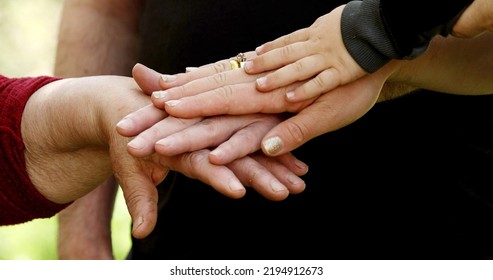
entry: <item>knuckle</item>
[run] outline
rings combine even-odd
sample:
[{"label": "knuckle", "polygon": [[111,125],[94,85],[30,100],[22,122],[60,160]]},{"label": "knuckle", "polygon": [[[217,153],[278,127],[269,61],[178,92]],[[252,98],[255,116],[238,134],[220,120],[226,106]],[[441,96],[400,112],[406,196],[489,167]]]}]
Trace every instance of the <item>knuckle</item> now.
[{"label": "knuckle", "polygon": [[291,56],[294,53],[295,49],[294,51],[294,46],[291,44],[290,44],[286,46],[281,49],[281,54],[283,58],[287,58]]},{"label": "knuckle", "polygon": [[242,140],[241,141],[242,147],[250,147],[248,151],[253,152],[260,148],[260,137],[254,133],[247,131],[245,131],[241,130],[236,133],[236,137],[237,137]]},{"label": "knuckle", "polygon": [[229,69],[225,66],[227,65],[223,62],[215,62],[212,66],[216,74],[217,73],[221,73],[226,71]]},{"label": "knuckle", "polygon": [[285,36],[284,36],[281,38],[280,39],[283,45],[289,45],[291,42],[292,38],[292,34],[290,34]]},{"label": "knuckle", "polygon": [[231,108],[230,100],[235,100],[233,99],[234,95],[234,90],[232,86],[228,85],[227,85],[214,90],[214,96],[216,96],[220,99],[218,104],[222,104],[225,112],[230,112]]},{"label": "knuckle", "polygon": [[138,188],[130,188],[132,189],[127,188],[126,190],[125,199],[127,206],[128,204],[129,209],[134,209],[138,207],[141,202],[149,202],[151,199],[145,195],[145,193]]},{"label": "knuckle", "polygon": [[323,75],[318,75],[312,79],[313,84],[318,88],[320,89],[324,89],[325,88],[327,84],[325,78],[327,78]]},{"label": "knuckle", "polygon": [[252,164],[250,164],[247,166],[248,170],[248,184],[251,186],[256,183],[259,177],[259,175],[261,171],[258,167]]},{"label": "knuckle", "polygon": [[303,63],[299,60],[295,62],[294,61],[293,66],[295,71],[300,73],[303,72],[304,67]]},{"label": "knuckle", "polygon": [[203,164],[204,160],[204,153],[200,151],[189,153],[184,157],[186,167],[191,173],[191,174],[197,178],[199,175],[200,166]]},{"label": "knuckle", "polygon": [[202,130],[208,131],[210,135],[215,135],[219,134],[221,126],[220,125],[222,119],[223,118],[219,116],[212,119],[206,119],[198,123],[198,126],[200,126],[204,129]]},{"label": "knuckle", "polygon": [[308,130],[307,126],[302,123],[287,121],[286,124],[286,129],[288,134],[292,140],[293,140],[295,145],[297,146],[303,143],[305,138],[308,134]]},{"label": "knuckle", "polygon": [[224,85],[227,79],[226,80],[226,76],[224,72],[222,72],[208,77],[208,80],[214,84],[215,86],[219,86]]}]

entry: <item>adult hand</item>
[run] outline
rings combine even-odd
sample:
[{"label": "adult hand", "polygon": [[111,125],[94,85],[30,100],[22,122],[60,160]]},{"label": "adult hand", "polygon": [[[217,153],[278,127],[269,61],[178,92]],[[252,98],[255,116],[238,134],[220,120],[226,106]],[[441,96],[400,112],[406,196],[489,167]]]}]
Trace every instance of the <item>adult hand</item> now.
[{"label": "adult hand", "polygon": [[[166,109],[169,114],[182,118],[191,118],[229,114],[234,115],[261,113],[295,112],[297,114],[275,126],[264,137],[262,141],[262,150],[269,156],[279,155],[293,150],[312,138],[324,133],[338,129],[352,122],[367,112],[376,102],[383,84],[387,77],[384,72],[378,72],[332,91],[315,100],[296,102],[289,102],[283,96],[290,87],[277,89],[267,95],[256,90],[255,82],[256,76],[246,74],[240,69],[230,71],[218,72],[228,69],[229,61],[223,60],[188,73],[176,75],[171,79],[167,76],[159,82],[166,91],[158,91],[153,93],[153,102],[155,106]],[[139,65],[135,70],[142,71],[150,71]],[[131,116],[132,121],[138,122],[138,116]]]},{"label": "adult hand", "polygon": [[[135,137],[128,145],[128,152],[137,157],[149,156],[155,151],[168,158],[170,168],[193,178],[197,178],[221,191],[226,183],[231,181],[233,177],[226,180],[224,176],[212,176],[213,172],[204,172],[199,174],[194,171],[190,172],[190,167],[199,166],[198,162],[193,164],[173,164],[178,159],[211,159],[201,164],[215,170],[223,170],[222,174],[237,175],[243,185],[252,187],[267,198],[273,200],[280,200],[286,198],[289,193],[294,194],[304,190],[304,182],[298,177],[307,173],[307,166],[291,154],[287,154],[277,158],[270,158],[260,154],[250,155],[259,149],[260,137],[279,121],[279,117],[271,115],[233,116],[229,117],[182,119],[167,116],[165,112],[151,105],[145,107],[130,114],[117,124],[117,129],[120,134],[127,137]],[[133,72],[135,79],[144,92],[150,94],[153,90],[161,88],[159,83],[161,75],[155,71],[141,65],[136,65]],[[206,148],[213,147],[226,139],[230,139],[219,146],[210,154]],[[180,140],[170,143],[170,139],[162,139],[168,136]],[[196,155],[193,158],[188,155]]]}]

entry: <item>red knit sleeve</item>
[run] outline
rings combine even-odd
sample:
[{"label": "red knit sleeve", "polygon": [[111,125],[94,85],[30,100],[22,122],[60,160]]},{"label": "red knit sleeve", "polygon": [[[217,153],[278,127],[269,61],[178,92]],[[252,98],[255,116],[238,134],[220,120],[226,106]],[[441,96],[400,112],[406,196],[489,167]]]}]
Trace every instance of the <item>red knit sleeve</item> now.
[{"label": "red knit sleeve", "polygon": [[49,83],[58,79],[56,78],[43,76],[34,78],[23,78],[11,79],[0,75],[0,155],[2,160],[0,163],[0,225],[5,225],[21,223],[37,218],[42,218],[51,217],[66,207],[68,204],[61,205],[51,202],[39,193],[30,180],[26,170],[24,150],[25,149],[21,134],[21,122],[22,114],[28,99],[36,90]]}]

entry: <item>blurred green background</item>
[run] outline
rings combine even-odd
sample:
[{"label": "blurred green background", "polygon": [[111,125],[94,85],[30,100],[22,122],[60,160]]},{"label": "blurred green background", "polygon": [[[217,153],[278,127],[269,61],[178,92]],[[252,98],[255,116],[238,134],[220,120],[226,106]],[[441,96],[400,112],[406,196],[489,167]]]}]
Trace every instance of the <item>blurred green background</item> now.
[{"label": "blurred green background", "polygon": [[[61,9],[63,4],[63,0],[0,0],[0,74],[9,77],[19,77],[45,75],[53,75],[57,35]],[[58,258],[56,250],[57,230],[57,216],[49,219],[39,219],[20,225],[0,227],[0,259],[19,260],[52,260]],[[112,222],[112,235],[115,259],[124,259],[130,247],[130,219],[121,192],[119,191]]]}]

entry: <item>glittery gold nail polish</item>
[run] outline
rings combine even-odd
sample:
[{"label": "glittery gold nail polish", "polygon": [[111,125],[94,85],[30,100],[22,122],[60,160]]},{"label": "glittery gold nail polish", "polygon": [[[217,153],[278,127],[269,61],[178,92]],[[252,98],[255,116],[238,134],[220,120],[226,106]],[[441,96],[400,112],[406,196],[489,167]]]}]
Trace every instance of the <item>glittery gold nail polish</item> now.
[{"label": "glittery gold nail polish", "polygon": [[272,155],[273,155],[279,152],[282,148],[282,141],[280,137],[276,136],[269,138],[262,143],[263,147],[267,154]]}]

